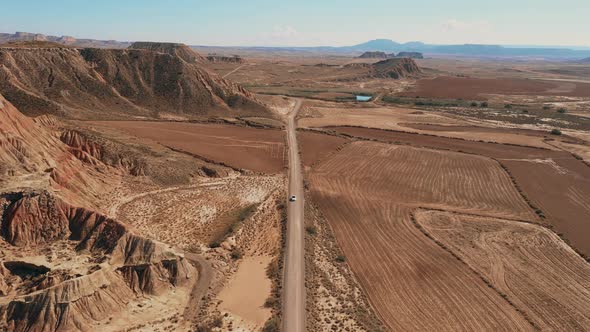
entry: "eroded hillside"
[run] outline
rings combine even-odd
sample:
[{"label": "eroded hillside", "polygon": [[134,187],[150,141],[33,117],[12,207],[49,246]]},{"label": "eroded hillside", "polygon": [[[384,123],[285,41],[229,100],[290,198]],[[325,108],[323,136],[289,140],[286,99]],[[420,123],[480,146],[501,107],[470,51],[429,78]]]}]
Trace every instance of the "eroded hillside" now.
[{"label": "eroded hillside", "polygon": [[113,49],[38,48],[0,48],[0,92],[26,115],[55,114],[76,118],[157,117],[169,114],[190,117],[209,115],[239,116],[244,115],[269,115],[268,110],[243,88],[207,71],[197,63],[200,56],[191,50],[173,45],[169,47],[152,47],[147,43],[141,43],[134,49],[117,50]]}]

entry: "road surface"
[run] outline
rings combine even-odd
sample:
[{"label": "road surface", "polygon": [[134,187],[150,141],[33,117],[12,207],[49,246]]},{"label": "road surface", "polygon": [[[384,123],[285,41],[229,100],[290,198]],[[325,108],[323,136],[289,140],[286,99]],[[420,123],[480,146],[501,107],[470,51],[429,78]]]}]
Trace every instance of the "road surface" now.
[{"label": "road surface", "polygon": [[283,318],[283,332],[301,332],[305,331],[305,284],[304,261],[304,202],[303,179],[296,135],[296,117],[302,103],[301,100],[297,100],[294,108],[288,116],[287,127],[287,139],[289,150],[289,189],[288,196],[296,195],[297,199],[295,202],[288,202],[288,213],[284,269]]},{"label": "road surface", "polygon": [[236,72],[240,69],[246,65],[244,64],[245,65],[241,65],[233,70],[222,76],[222,78],[226,78],[230,75]]},{"label": "road surface", "polygon": [[213,270],[210,263],[200,255],[188,252],[186,252],[185,257],[198,269],[198,280],[191,292],[188,305],[186,307],[183,315],[186,321],[198,321],[198,316],[201,303],[208,290],[210,284],[213,276]]}]

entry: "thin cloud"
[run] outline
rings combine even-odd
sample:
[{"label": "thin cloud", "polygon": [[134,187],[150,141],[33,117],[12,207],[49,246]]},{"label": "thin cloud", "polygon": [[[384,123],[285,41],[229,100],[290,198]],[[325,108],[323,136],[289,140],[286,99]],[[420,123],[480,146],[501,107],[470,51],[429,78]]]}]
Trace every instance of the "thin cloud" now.
[{"label": "thin cloud", "polygon": [[299,32],[292,26],[288,25],[282,26],[284,25],[277,25],[273,27],[273,31],[271,32],[270,36],[274,38],[293,38],[299,36]]},{"label": "thin cloud", "polygon": [[492,30],[492,26],[489,22],[481,20],[475,21],[463,21],[455,19],[450,19],[442,23],[442,26],[445,30],[450,31],[471,30],[482,31],[488,31]]}]

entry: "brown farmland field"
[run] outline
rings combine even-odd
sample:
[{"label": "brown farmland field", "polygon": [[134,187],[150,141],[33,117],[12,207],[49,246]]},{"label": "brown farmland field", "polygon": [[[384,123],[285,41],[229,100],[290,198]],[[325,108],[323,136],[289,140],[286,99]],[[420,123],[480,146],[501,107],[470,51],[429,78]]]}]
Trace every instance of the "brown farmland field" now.
[{"label": "brown farmland field", "polygon": [[[508,144],[514,144],[539,147],[550,149],[556,149],[542,140],[550,135],[548,130],[531,130],[507,128],[496,128],[480,126],[474,126],[474,123],[444,115],[440,113],[429,111],[417,111],[417,109],[397,107],[362,108],[358,106],[349,108],[335,106],[333,107],[313,107],[307,116],[299,120],[300,126],[310,128],[337,126],[350,126],[419,133],[456,138],[461,138],[474,141],[482,140]],[[566,139],[565,134],[560,140]]]},{"label": "brown farmland field", "polygon": [[577,160],[572,159],[542,160],[537,159],[531,160],[522,159],[510,160],[503,160],[502,163],[507,166],[513,176],[532,202],[542,210],[555,227],[556,232],[564,234],[574,247],[586,255],[590,257],[590,168]]},{"label": "brown farmland field", "polygon": [[440,125],[438,124],[412,123],[402,123],[401,125],[405,127],[419,130],[439,132],[470,132],[493,133],[514,134],[526,136],[543,137],[547,137],[550,135],[548,131],[536,130],[530,130],[510,128],[487,127],[475,126]]},{"label": "brown farmland field", "polygon": [[92,122],[96,124],[116,128],[140,138],[153,140],[163,145],[237,168],[266,173],[280,173],[284,167],[284,132],[280,130],[268,129],[258,129],[228,125],[170,122],[124,121],[109,121],[107,122]]},{"label": "brown farmland field", "polygon": [[590,97],[590,84],[586,83],[577,83],[573,84],[568,82],[534,80],[532,79],[507,78],[466,78],[442,76],[436,78],[420,79],[414,87],[399,94],[412,97],[416,96],[434,98],[452,98],[475,99],[486,99],[485,94],[518,95],[558,95],[576,97]]},{"label": "brown farmland field", "polygon": [[574,247],[585,255],[590,257],[590,227],[588,223],[590,219],[590,168],[567,152],[561,151],[554,151],[529,147],[480,142],[392,131],[355,127],[330,127],[329,129],[356,137],[379,140],[386,142],[396,142],[416,146],[465,152],[495,158],[508,169],[516,182],[533,204],[545,213],[550,224],[555,227],[556,232],[561,233]]},{"label": "brown farmland field", "polygon": [[433,237],[455,254],[463,261],[505,295],[519,309],[524,312],[539,329],[558,331],[580,331],[588,329],[590,325],[590,266],[554,233],[538,225],[499,219],[478,217],[435,211],[420,211],[415,214],[417,222]]},{"label": "brown farmland field", "polygon": [[329,222],[349,264],[368,295],[370,301],[387,326],[393,330],[530,330],[534,327],[512,305],[461,262],[424,235],[412,222],[411,212],[419,207],[441,209],[513,219],[535,220],[535,215],[514,187],[509,177],[496,162],[485,157],[369,142],[355,142],[320,162],[309,174],[312,196]]},{"label": "brown farmland field", "polygon": [[302,152],[302,161],[305,166],[310,166],[331,152],[335,151],[339,147],[346,143],[348,140],[340,137],[304,131],[300,131],[297,135]]},{"label": "brown farmland field", "polygon": [[326,127],[326,129],[356,137],[368,139],[373,139],[388,142],[398,142],[404,144],[410,144],[416,146],[440,149],[444,149],[482,155],[495,158],[572,158],[570,154],[562,151],[553,151],[532,147],[501,144],[482,142],[443,137],[432,135],[424,135],[399,131],[386,130],[358,127],[340,127]]}]

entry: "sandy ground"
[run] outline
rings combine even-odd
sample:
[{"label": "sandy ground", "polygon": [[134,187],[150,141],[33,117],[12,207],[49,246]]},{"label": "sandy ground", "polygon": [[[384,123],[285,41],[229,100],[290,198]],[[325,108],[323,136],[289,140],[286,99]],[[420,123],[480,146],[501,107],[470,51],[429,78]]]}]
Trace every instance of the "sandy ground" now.
[{"label": "sandy ground", "polygon": [[269,297],[271,289],[271,282],[266,275],[266,269],[268,265],[272,260],[271,256],[245,257],[239,264],[237,271],[229,282],[219,294],[217,298],[223,302],[219,306],[222,312],[226,312],[232,315],[235,323],[235,325],[252,330],[256,330],[260,329],[271,315],[270,309],[264,307],[265,300]]}]

